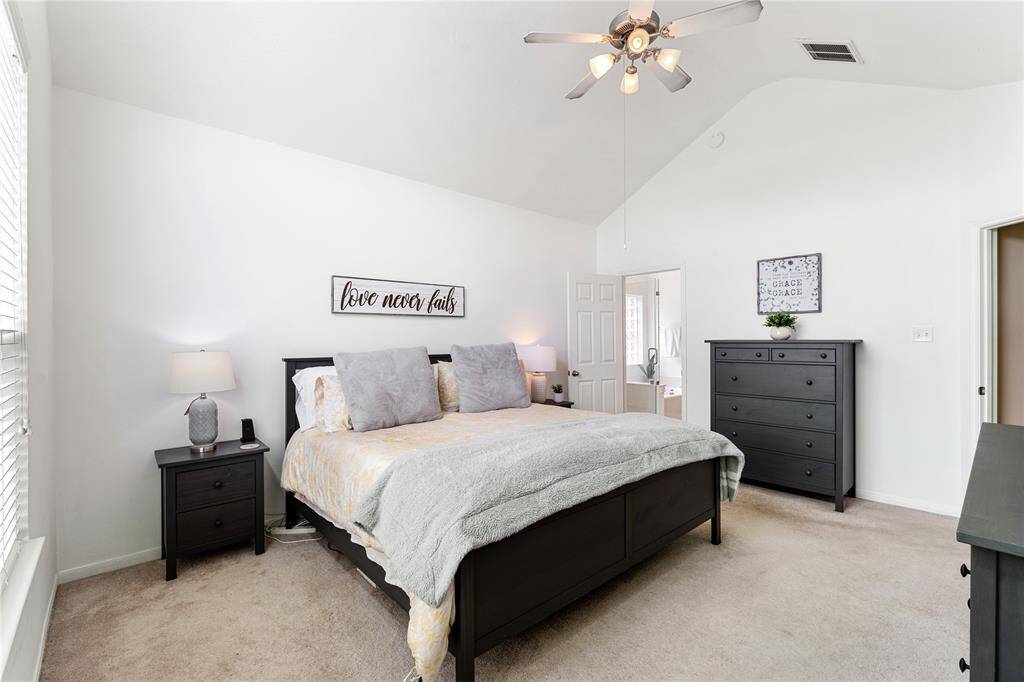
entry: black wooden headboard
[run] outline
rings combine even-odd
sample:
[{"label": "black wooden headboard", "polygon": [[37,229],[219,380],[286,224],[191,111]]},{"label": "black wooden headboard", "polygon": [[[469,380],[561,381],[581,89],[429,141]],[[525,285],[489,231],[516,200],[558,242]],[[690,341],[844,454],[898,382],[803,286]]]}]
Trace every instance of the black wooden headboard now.
[{"label": "black wooden headboard", "polygon": [[[295,410],[296,390],[292,378],[297,372],[307,368],[333,365],[333,357],[289,358],[283,358],[285,366],[285,447],[299,427],[297,416]],[[431,365],[440,361],[451,362],[450,354],[429,354]]]}]

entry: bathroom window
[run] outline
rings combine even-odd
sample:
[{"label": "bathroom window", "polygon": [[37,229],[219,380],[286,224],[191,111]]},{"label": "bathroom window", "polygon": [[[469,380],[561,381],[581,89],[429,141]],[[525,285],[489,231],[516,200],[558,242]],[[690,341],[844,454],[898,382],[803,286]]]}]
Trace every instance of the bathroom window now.
[{"label": "bathroom window", "polygon": [[626,346],[626,363],[631,364],[644,364],[643,351],[643,296],[628,294],[625,297],[625,324]]}]

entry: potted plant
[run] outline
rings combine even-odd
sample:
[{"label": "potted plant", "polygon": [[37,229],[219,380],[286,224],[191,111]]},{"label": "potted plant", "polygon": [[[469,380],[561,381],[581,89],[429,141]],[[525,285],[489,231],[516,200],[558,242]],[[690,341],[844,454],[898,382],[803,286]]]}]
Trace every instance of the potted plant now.
[{"label": "potted plant", "polygon": [[564,394],[563,392],[564,388],[562,384],[553,384],[552,388],[554,395],[554,400],[557,402],[564,402]]},{"label": "potted plant", "polygon": [[793,314],[782,312],[776,312],[767,316],[764,322],[764,326],[770,328],[770,335],[773,340],[779,341],[789,339],[795,330],[797,319]]}]

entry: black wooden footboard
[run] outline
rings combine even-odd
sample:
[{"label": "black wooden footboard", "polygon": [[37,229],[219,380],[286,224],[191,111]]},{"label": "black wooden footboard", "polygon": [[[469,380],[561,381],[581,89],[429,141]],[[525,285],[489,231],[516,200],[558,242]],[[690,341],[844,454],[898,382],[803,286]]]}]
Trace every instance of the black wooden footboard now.
[{"label": "black wooden footboard", "polygon": [[[456,658],[457,680],[473,680],[475,658],[503,640],[520,633],[644,559],[704,522],[712,520],[712,543],[720,543],[719,460],[713,460],[671,469],[622,487],[551,516],[503,540],[475,550],[465,557],[456,576],[456,621],[449,640],[449,648]],[[348,532],[337,528],[288,492],[286,500],[286,524],[293,525],[302,514],[326,537],[332,548],[348,556],[361,571],[404,609],[410,608],[406,593],[385,581],[383,569],[368,558],[362,547],[352,542]]]}]

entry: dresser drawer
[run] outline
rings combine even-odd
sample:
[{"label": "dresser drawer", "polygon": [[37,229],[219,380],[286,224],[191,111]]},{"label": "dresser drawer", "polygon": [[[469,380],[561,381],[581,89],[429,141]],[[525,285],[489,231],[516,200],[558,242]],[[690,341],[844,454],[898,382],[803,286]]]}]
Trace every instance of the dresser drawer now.
[{"label": "dresser drawer", "polygon": [[749,447],[830,460],[835,460],[835,438],[834,434],[755,424],[737,422],[718,419],[715,430],[731,439],[742,451]]},{"label": "dresser drawer", "polygon": [[177,474],[177,504],[179,509],[185,509],[222,502],[255,494],[255,466],[252,460],[225,465],[188,471]]},{"label": "dresser drawer", "polygon": [[759,422],[783,426],[804,427],[834,432],[836,424],[836,416],[835,405],[830,403],[810,403],[764,398],[755,398],[739,396],[727,396],[717,395],[716,400],[716,413],[719,419],[726,418],[744,421]]},{"label": "dresser drawer", "polygon": [[835,469],[832,463],[802,458],[788,455],[749,450],[744,452],[746,459],[741,478],[826,493],[832,493],[835,488]]},{"label": "dresser drawer", "polygon": [[714,356],[716,360],[739,361],[768,361],[770,358],[770,353],[768,348],[728,347],[716,347]]},{"label": "dresser drawer", "polygon": [[729,393],[831,401],[835,400],[835,366],[822,366],[800,365],[716,362],[715,369],[716,390],[720,393]]},{"label": "dresser drawer", "polygon": [[254,499],[244,499],[242,500],[180,513],[177,520],[178,546],[181,550],[196,549],[234,539],[241,539],[252,536],[254,532]]},{"label": "dresser drawer", "polygon": [[771,361],[776,362],[809,363],[819,363],[834,364],[836,361],[835,350],[826,348],[773,348],[771,351]]}]

